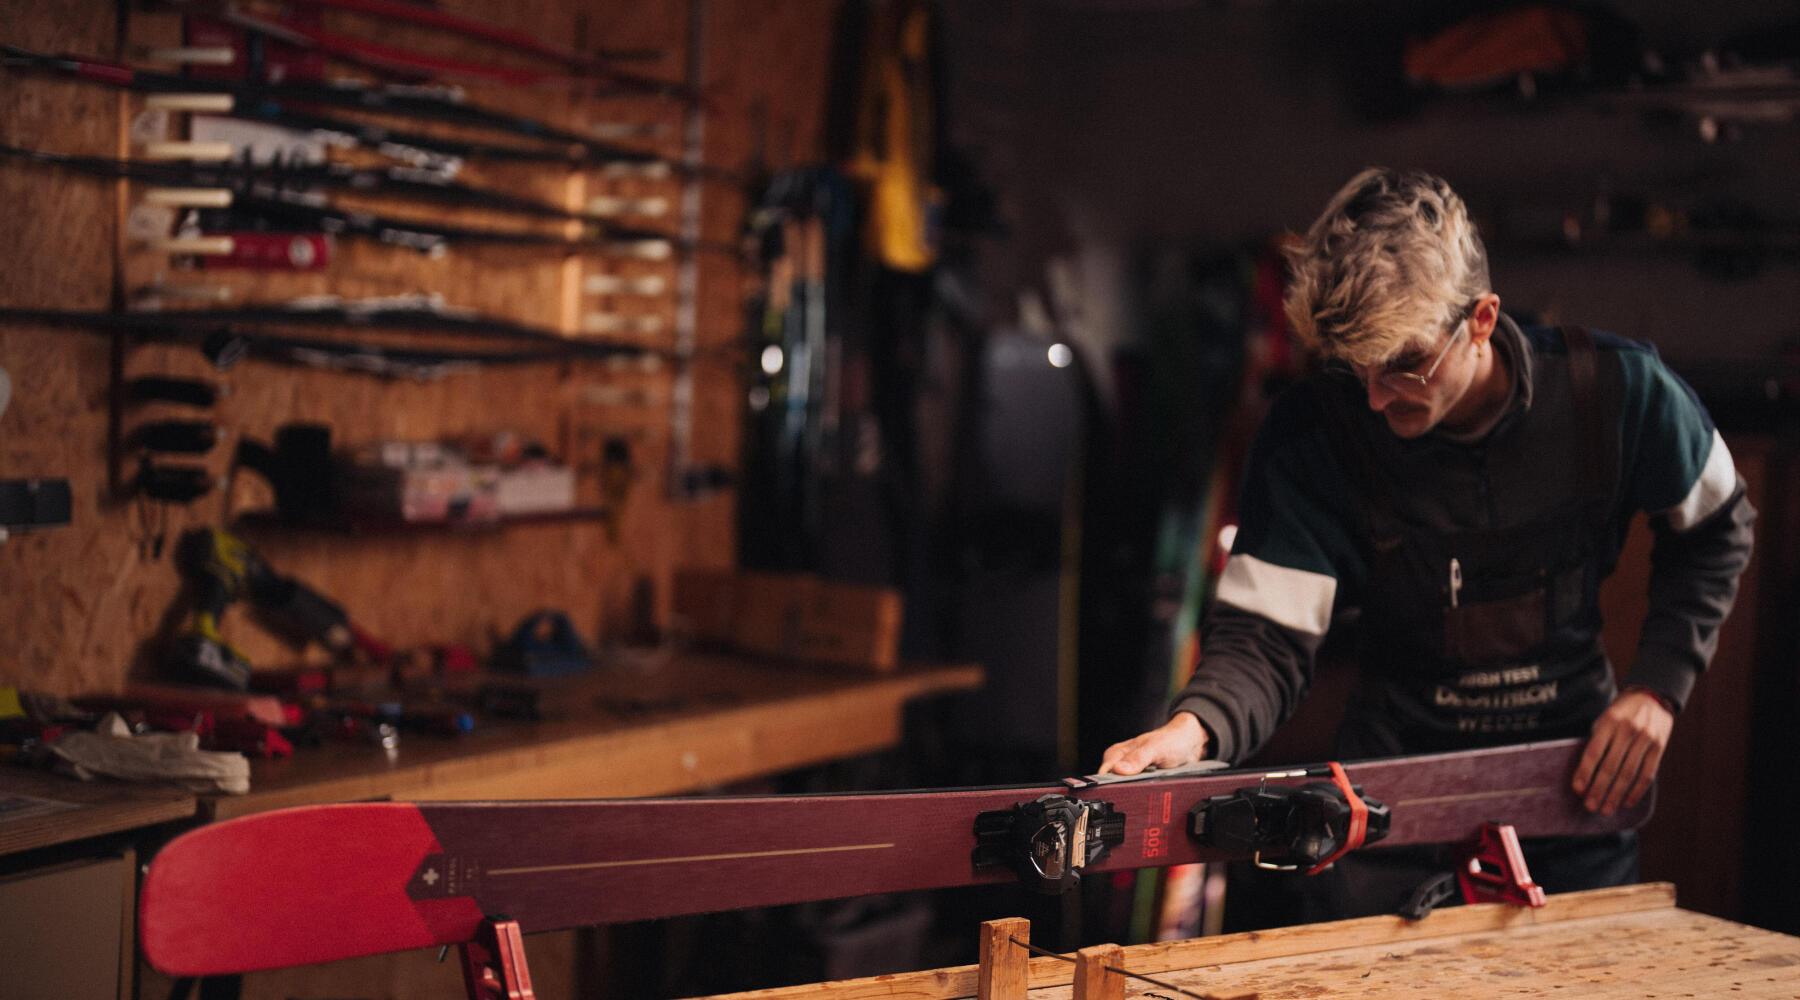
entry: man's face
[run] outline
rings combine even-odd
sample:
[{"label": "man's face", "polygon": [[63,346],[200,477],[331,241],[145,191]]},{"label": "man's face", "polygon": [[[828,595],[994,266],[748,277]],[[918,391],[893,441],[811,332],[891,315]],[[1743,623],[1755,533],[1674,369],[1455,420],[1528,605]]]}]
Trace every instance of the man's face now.
[{"label": "man's face", "polygon": [[1473,377],[1472,352],[1468,348],[1468,319],[1464,319],[1433,337],[1415,339],[1394,359],[1380,366],[1348,365],[1350,373],[1363,384],[1370,408],[1382,414],[1392,432],[1404,439],[1418,438],[1457,413]]}]

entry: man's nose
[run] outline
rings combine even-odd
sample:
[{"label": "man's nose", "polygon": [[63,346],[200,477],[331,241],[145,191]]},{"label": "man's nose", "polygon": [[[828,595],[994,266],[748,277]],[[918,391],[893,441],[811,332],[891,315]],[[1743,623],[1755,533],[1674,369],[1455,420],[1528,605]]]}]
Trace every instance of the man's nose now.
[{"label": "man's nose", "polygon": [[1397,397],[1397,393],[1386,385],[1380,377],[1371,377],[1365,385],[1369,405],[1372,411],[1381,412]]}]

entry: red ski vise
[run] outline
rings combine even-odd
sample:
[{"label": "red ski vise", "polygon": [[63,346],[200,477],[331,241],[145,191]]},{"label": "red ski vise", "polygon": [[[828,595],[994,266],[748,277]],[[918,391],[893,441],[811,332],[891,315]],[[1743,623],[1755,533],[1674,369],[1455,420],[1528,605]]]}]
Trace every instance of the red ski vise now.
[{"label": "red ski vise", "polygon": [[1487,821],[1482,825],[1473,841],[1462,846],[1459,853],[1458,882],[1465,903],[1492,902],[1508,902],[1519,906],[1542,907],[1546,905],[1546,892],[1532,881],[1514,826]]},{"label": "red ski vise", "polygon": [[516,920],[484,918],[473,939],[459,946],[462,967],[469,1000],[536,1000],[530,982],[521,932]]}]

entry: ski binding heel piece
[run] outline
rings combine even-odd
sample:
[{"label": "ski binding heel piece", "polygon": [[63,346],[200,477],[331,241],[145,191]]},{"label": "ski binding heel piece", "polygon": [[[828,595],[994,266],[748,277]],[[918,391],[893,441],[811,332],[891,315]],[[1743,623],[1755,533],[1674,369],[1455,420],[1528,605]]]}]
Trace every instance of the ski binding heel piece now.
[{"label": "ski binding heel piece", "polygon": [[[1251,857],[1259,867],[1278,870],[1306,869],[1309,875],[1323,870],[1347,852],[1384,839],[1389,829],[1392,814],[1385,804],[1362,795],[1361,788],[1350,783],[1341,766],[1334,763],[1326,766],[1268,773],[1258,785],[1203,799],[1189,811],[1189,832],[1199,844],[1239,857]],[[1300,785],[1270,785],[1270,779],[1330,776],[1331,781],[1315,781]]]}]

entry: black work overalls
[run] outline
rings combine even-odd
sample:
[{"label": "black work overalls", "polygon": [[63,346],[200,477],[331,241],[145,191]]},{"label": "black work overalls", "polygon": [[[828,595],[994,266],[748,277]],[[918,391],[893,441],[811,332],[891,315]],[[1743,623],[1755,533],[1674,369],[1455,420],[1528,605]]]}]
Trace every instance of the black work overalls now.
[{"label": "black work overalls", "polygon": [[[1532,412],[1511,414],[1484,442],[1464,447],[1395,438],[1356,397],[1321,385],[1318,394],[1333,447],[1365,501],[1367,573],[1357,618],[1360,677],[1338,737],[1338,755],[1347,760],[1584,736],[1617,691],[1600,642],[1599,586],[1616,562],[1620,539],[1614,507],[1619,463],[1618,368],[1600,359],[1586,330],[1564,328],[1568,356],[1535,356]],[[1417,885],[1454,864],[1448,848],[1376,848],[1349,854],[1329,871],[1301,881],[1299,913],[1308,921],[1394,912]],[[1637,880],[1635,835],[1527,840],[1524,845],[1534,879],[1552,893]]]},{"label": "black work overalls", "polygon": [[1464,447],[1400,440],[1382,429],[1357,434],[1340,392],[1329,397],[1327,422],[1335,449],[1365,499],[1367,576],[1361,588],[1358,647],[1363,677],[1339,735],[1339,755],[1347,759],[1427,752],[1584,735],[1616,693],[1600,643],[1599,586],[1616,561],[1619,540],[1615,510],[1619,461],[1618,370],[1609,363],[1604,374],[1587,331],[1566,327],[1569,355],[1534,358],[1532,412],[1511,414],[1485,441]]}]

